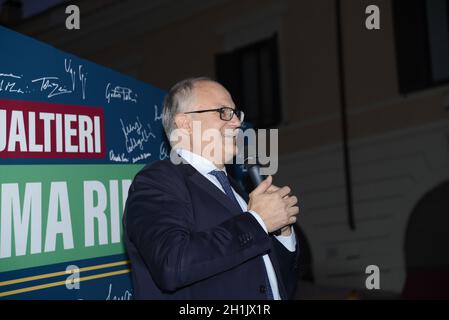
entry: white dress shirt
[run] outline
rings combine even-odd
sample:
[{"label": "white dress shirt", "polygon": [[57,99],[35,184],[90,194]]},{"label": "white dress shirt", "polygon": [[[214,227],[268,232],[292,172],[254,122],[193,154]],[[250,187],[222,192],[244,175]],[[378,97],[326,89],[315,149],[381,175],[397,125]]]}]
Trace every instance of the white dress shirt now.
[{"label": "white dress shirt", "polygon": [[[225,192],[217,178],[208,173],[214,170],[220,170],[226,173],[226,168],[219,169],[209,160],[186,149],[178,149],[177,153],[201,174],[210,181],[223,192]],[[280,300],[279,290],[276,275],[270,258],[268,254],[264,254],[263,259],[272,291],[274,300]],[[290,236],[275,236],[290,252],[294,252],[296,247],[296,239],[293,228]],[[244,212],[248,212],[248,206],[244,199],[231,187],[234,194],[240,206]],[[255,218],[266,232],[268,232],[264,222],[258,214],[253,211],[249,211]]]}]

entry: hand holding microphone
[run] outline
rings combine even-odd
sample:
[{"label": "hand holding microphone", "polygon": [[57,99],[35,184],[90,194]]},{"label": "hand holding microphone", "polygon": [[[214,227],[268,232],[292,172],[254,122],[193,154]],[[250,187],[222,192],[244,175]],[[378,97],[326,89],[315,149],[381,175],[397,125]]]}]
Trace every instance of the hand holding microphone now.
[{"label": "hand holding microphone", "polygon": [[265,224],[269,233],[271,233],[296,222],[296,216],[299,212],[299,207],[296,205],[298,200],[297,200],[296,196],[289,196],[291,189],[287,186],[280,188],[272,184],[272,177],[269,176],[259,184],[249,195],[250,199],[248,205],[248,209],[256,212],[261,217]]},{"label": "hand holding microphone", "polygon": [[247,145],[243,150],[244,162],[244,166],[253,184],[256,188],[250,194],[250,200],[247,208],[256,212],[261,217],[265,224],[269,233],[288,236],[292,233],[290,225],[296,222],[296,217],[300,211],[297,205],[298,200],[296,196],[290,196],[291,191],[289,187],[285,186],[281,188],[272,184],[272,175],[265,178],[260,173],[261,167],[256,154],[250,151]]},{"label": "hand holding microphone", "polygon": [[[291,225],[288,225],[274,232],[274,235],[290,236],[291,232]],[[272,192],[276,191],[280,189],[280,187],[276,186],[273,184],[268,188],[267,192]],[[287,198],[292,197],[295,199],[295,203],[293,204],[297,204],[298,200],[296,196],[285,195],[284,199]]]}]

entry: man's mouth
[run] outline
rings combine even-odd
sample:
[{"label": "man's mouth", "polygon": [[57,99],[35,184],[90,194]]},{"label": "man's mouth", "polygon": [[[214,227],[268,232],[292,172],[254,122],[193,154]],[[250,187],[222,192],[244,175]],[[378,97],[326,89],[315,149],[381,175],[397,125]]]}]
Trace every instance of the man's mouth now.
[{"label": "man's mouth", "polygon": [[238,131],[237,130],[233,132],[227,132],[223,133],[223,136],[226,138],[236,138],[238,134]]},{"label": "man's mouth", "polygon": [[232,143],[234,145],[236,144],[236,140],[237,134],[224,134],[223,136],[226,143]]}]

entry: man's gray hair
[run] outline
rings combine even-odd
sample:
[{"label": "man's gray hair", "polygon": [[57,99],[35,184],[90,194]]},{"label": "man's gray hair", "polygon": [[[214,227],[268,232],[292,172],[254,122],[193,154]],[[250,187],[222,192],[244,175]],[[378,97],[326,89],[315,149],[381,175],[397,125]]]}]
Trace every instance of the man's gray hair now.
[{"label": "man's gray hair", "polygon": [[173,130],[176,129],[175,119],[175,115],[180,112],[185,111],[186,105],[193,96],[193,91],[194,87],[197,82],[206,81],[215,81],[207,77],[193,77],[178,82],[171,88],[165,98],[163,103],[162,118],[162,123],[166,134],[168,139],[170,139],[170,136]]}]

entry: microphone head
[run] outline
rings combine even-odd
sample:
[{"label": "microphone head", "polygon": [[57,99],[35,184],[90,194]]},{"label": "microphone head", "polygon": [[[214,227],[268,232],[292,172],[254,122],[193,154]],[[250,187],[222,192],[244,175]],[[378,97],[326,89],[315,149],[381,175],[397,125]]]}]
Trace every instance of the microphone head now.
[{"label": "microphone head", "polygon": [[264,179],[264,178],[260,173],[260,164],[258,160],[257,154],[254,152],[250,152],[249,148],[245,145],[244,151],[244,158],[243,165],[249,176],[254,186],[258,186]]}]

